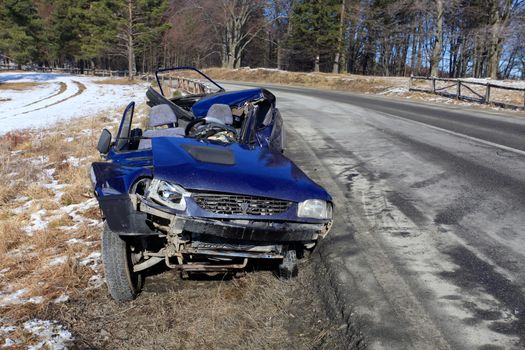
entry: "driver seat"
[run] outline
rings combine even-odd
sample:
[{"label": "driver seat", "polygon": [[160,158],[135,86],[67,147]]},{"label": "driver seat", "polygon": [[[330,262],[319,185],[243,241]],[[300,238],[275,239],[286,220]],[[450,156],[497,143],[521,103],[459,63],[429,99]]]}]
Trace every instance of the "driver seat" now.
[{"label": "driver seat", "polygon": [[[174,127],[178,125],[178,118],[172,109],[166,104],[160,104],[162,105],[153,106],[150,111],[149,116],[149,126],[150,128],[143,133],[142,138],[139,143],[138,149],[142,149],[151,148],[151,138],[156,137],[185,137],[184,128]],[[167,128],[157,128],[162,126],[167,126]]]},{"label": "driver seat", "polygon": [[219,124],[230,125],[230,127],[233,123],[233,117],[231,109],[229,105],[223,104],[213,104],[209,109],[206,116],[206,120],[209,122],[214,122]]}]

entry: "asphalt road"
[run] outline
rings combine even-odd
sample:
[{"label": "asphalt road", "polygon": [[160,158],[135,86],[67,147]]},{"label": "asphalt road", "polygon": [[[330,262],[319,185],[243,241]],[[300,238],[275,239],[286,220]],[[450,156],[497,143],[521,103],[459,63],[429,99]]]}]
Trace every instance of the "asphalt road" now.
[{"label": "asphalt road", "polygon": [[363,333],[369,346],[374,349],[521,349],[525,347],[525,164],[525,118],[504,113],[484,112],[467,108],[410,103],[392,99],[309,89],[268,86],[276,95],[285,123],[288,138],[286,154],[332,193],[336,206],[334,227],[319,251],[333,272],[333,285],[352,320]]}]

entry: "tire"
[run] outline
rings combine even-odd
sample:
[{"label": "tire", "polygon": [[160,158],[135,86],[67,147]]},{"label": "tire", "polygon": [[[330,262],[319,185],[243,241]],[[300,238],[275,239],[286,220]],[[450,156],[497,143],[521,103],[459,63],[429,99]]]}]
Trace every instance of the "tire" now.
[{"label": "tire", "polygon": [[102,257],[106,282],[109,292],[114,300],[121,302],[133,300],[141,291],[143,284],[143,277],[141,273],[134,273],[132,269],[131,255],[131,245],[116,233],[111,230],[105,222],[102,237]]},{"label": "tire", "polygon": [[289,250],[286,254],[284,258],[282,263],[278,266],[279,277],[283,279],[290,279],[298,275],[298,269],[296,251],[294,250]]}]

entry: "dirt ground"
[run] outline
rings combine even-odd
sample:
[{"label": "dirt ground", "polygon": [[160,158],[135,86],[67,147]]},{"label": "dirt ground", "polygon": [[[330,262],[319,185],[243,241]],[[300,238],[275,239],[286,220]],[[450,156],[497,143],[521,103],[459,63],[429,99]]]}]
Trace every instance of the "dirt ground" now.
[{"label": "dirt ground", "polygon": [[38,318],[58,320],[73,332],[75,339],[73,347],[80,349],[143,349],[147,348],[164,349],[348,349],[350,341],[348,324],[337,317],[330,316],[325,303],[326,299],[321,297],[318,282],[324,278],[314,266],[316,257],[301,262],[301,271],[298,278],[286,281],[278,279],[268,267],[252,267],[252,271],[237,277],[221,275],[210,277],[196,275],[184,280],[178,273],[166,271],[147,277],[144,292],[133,302],[119,304],[110,299],[105,286],[79,298],[65,303],[52,305]]}]

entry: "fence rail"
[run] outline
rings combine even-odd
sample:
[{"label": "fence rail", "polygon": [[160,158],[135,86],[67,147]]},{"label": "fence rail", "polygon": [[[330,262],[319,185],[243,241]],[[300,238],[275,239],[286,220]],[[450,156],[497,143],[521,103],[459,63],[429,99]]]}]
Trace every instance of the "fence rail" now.
[{"label": "fence rail", "polygon": [[[411,76],[409,82],[409,91],[413,91],[431,93],[455,99],[494,105],[505,108],[521,109],[525,109],[525,88],[507,86],[495,84],[489,82],[485,83],[458,79],[431,77]],[[521,96],[514,96],[515,103],[507,103],[497,99],[501,97],[501,90],[511,91],[521,93]],[[429,88],[415,85],[422,81],[427,81],[431,83]],[[475,90],[478,85],[482,89]],[[437,85],[441,83],[446,85],[442,86]]]}]

